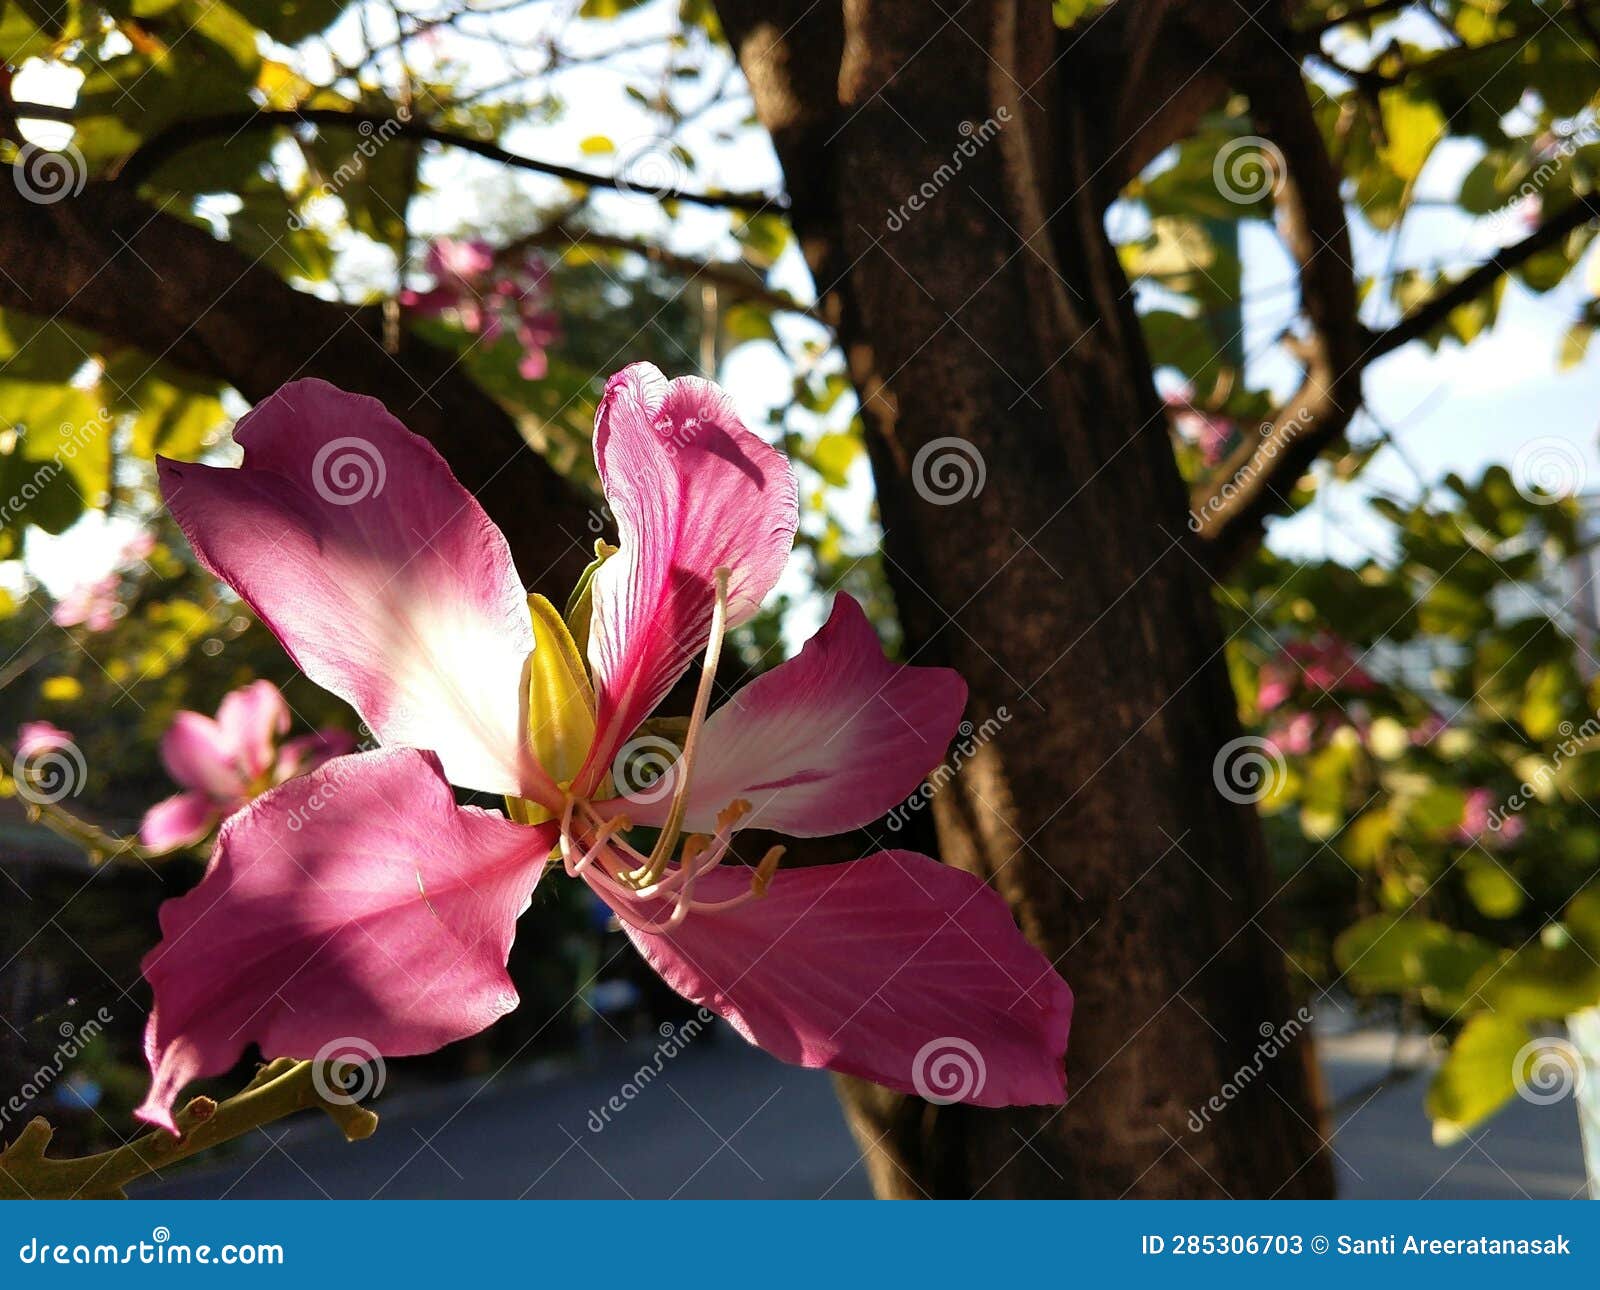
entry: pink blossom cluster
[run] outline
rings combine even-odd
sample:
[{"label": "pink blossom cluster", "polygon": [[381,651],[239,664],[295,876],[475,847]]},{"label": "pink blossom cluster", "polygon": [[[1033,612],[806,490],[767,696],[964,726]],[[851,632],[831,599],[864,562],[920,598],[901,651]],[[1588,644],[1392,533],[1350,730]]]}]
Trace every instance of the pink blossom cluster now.
[{"label": "pink blossom cluster", "polygon": [[1205,464],[1210,468],[1221,462],[1228,444],[1237,432],[1236,423],[1229,418],[1221,417],[1198,406],[1193,401],[1193,390],[1185,388],[1164,395],[1164,401],[1173,414],[1175,426],[1180,437],[1198,446]]},{"label": "pink blossom cluster", "polygon": [[540,380],[548,370],[547,349],[560,335],[559,317],[548,307],[550,270],[542,258],[530,253],[511,265],[498,262],[493,247],[481,239],[438,238],[430,245],[425,264],[436,285],[426,291],[404,290],[400,296],[403,306],[424,317],[446,316],[490,344],[509,331],[523,351],[517,371],[526,380]]}]

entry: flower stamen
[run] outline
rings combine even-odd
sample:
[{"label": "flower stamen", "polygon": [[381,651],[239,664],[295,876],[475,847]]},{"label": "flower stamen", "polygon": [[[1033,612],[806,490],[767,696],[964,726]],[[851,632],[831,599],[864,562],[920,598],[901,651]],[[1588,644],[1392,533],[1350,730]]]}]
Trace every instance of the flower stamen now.
[{"label": "flower stamen", "polygon": [[714,571],[714,605],[704,664],[681,756],[676,764],[679,775],[669,813],[640,877],[640,886],[646,886],[658,880],[670,861],[682,829],[700,736],[707,714],[727,625],[730,570],[725,566]]}]

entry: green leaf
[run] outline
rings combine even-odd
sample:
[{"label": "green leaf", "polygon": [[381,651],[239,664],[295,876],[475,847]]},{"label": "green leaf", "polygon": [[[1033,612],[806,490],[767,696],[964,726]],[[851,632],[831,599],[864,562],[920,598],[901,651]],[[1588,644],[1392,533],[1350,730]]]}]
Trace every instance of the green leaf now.
[{"label": "green leaf", "polygon": [[293,45],[327,28],[347,6],[348,0],[234,0],[233,7],[242,17],[280,44]]},{"label": "green leaf", "polygon": [[1431,98],[1408,90],[1396,89],[1384,92],[1380,99],[1383,125],[1386,139],[1380,148],[1380,155],[1396,175],[1409,183],[1417,178],[1433,149],[1447,132],[1447,122],[1437,103]]},{"label": "green leaf", "polygon": [[855,434],[831,432],[820,436],[805,455],[808,463],[821,474],[826,482],[835,487],[844,487],[847,482],[847,472],[862,450],[862,442]]},{"label": "green leaf", "polygon": [[1426,1095],[1426,1110],[1434,1122],[1434,1140],[1442,1146],[1457,1140],[1515,1096],[1517,1059],[1530,1038],[1526,1027],[1513,1019],[1482,1013],[1469,1020],[1458,1036]]},{"label": "green leaf", "polygon": [[1486,917],[1493,919],[1511,918],[1521,910],[1525,902],[1525,894],[1511,874],[1494,861],[1475,856],[1476,862],[1467,869],[1464,880],[1466,891],[1476,908]]},{"label": "green leaf", "polygon": [[1474,983],[1474,990],[1486,1007],[1500,1015],[1522,1021],[1551,1021],[1600,1002],[1600,965],[1585,947],[1572,941],[1553,944],[1535,942],[1517,950],[1503,963]]}]

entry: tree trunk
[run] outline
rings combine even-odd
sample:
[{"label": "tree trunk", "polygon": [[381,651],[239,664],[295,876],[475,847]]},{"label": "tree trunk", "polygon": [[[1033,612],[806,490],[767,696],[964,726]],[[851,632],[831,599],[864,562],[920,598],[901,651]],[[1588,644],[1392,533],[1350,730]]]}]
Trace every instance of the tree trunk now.
[{"label": "tree trunk", "polygon": [[846,1107],[882,1196],[1324,1196],[1333,1188],[1314,1097],[1308,1037],[1256,1065],[1266,1037],[1295,1016],[1271,911],[1274,888],[1254,808],[1224,799],[1213,782],[1214,759],[1239,730],[1208,581],[1193,553],[1186,503],[1125,278],[1102,226],[1110,151],[1103,97],[1060,62],[1048,4],[980,0],[958,7],[883,0],[720,0],[719,10],[784,165],[796,229],[861,394],[884,531],[883,549],[912,659],[958,667],[971,687],[972,750],[933,803],[942,858],[988,878],[1078,993],[1066,1107],[998,1111],[933,1105],[841,1080]]},{"label": "tree trunk", "polygon": [[149,207],[126,186],[94,182],[68,202],[34,203],[10,184],[0,186],[0,306],[58,319],[227,382],[254,403],[289,381],[314,376],[381,399],[407,427],[435,442],[455,473],[505,532],[528,587],[561,602],[591,557],[600,519],[525,440],[511,417],[475,384],[454,356],[403,331],[397,354],[384,349],[380,309],[334,303],[292,288],[271,271],[190,223]]}]

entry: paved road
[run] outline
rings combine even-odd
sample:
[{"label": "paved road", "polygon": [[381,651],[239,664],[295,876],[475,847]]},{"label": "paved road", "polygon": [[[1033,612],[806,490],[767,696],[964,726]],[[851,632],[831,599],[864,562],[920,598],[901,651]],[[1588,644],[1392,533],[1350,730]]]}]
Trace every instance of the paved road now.
[{"label": "paved road", "polygon": [[[526,1198],[800,1197],[861,1198],[869,1194],[864,1171],[825,1076],[778,1064],[726,1032],[710,1043],[701,1037],[671,1060],[617,1111],[602,1119],[603,1103],[620,1093],[652,1049],[615,1053],[581,1071],[515,1071],[490,1082],[392,1095],[382,1101],[383,1125],[368,1142],[348,1145],[319,1117],[272,1128],[230,1161],[172,1174],[137,1193],[151,1197]],[[1433,1145],[1422,1106],[1426,1074],[1372,1091],[1371,1085],[1388,1069],[1394,1039],[1380,1032],[1360,1031],[1320,1041],[1330,1096],[1344,1102],[1335,1137],[1343,1195],[1370,1198],[1570,1197],[1582,1191],[1584,1175],[1572,1103],[1515,1104],[1470,1140],[1444,1150]]]}]

